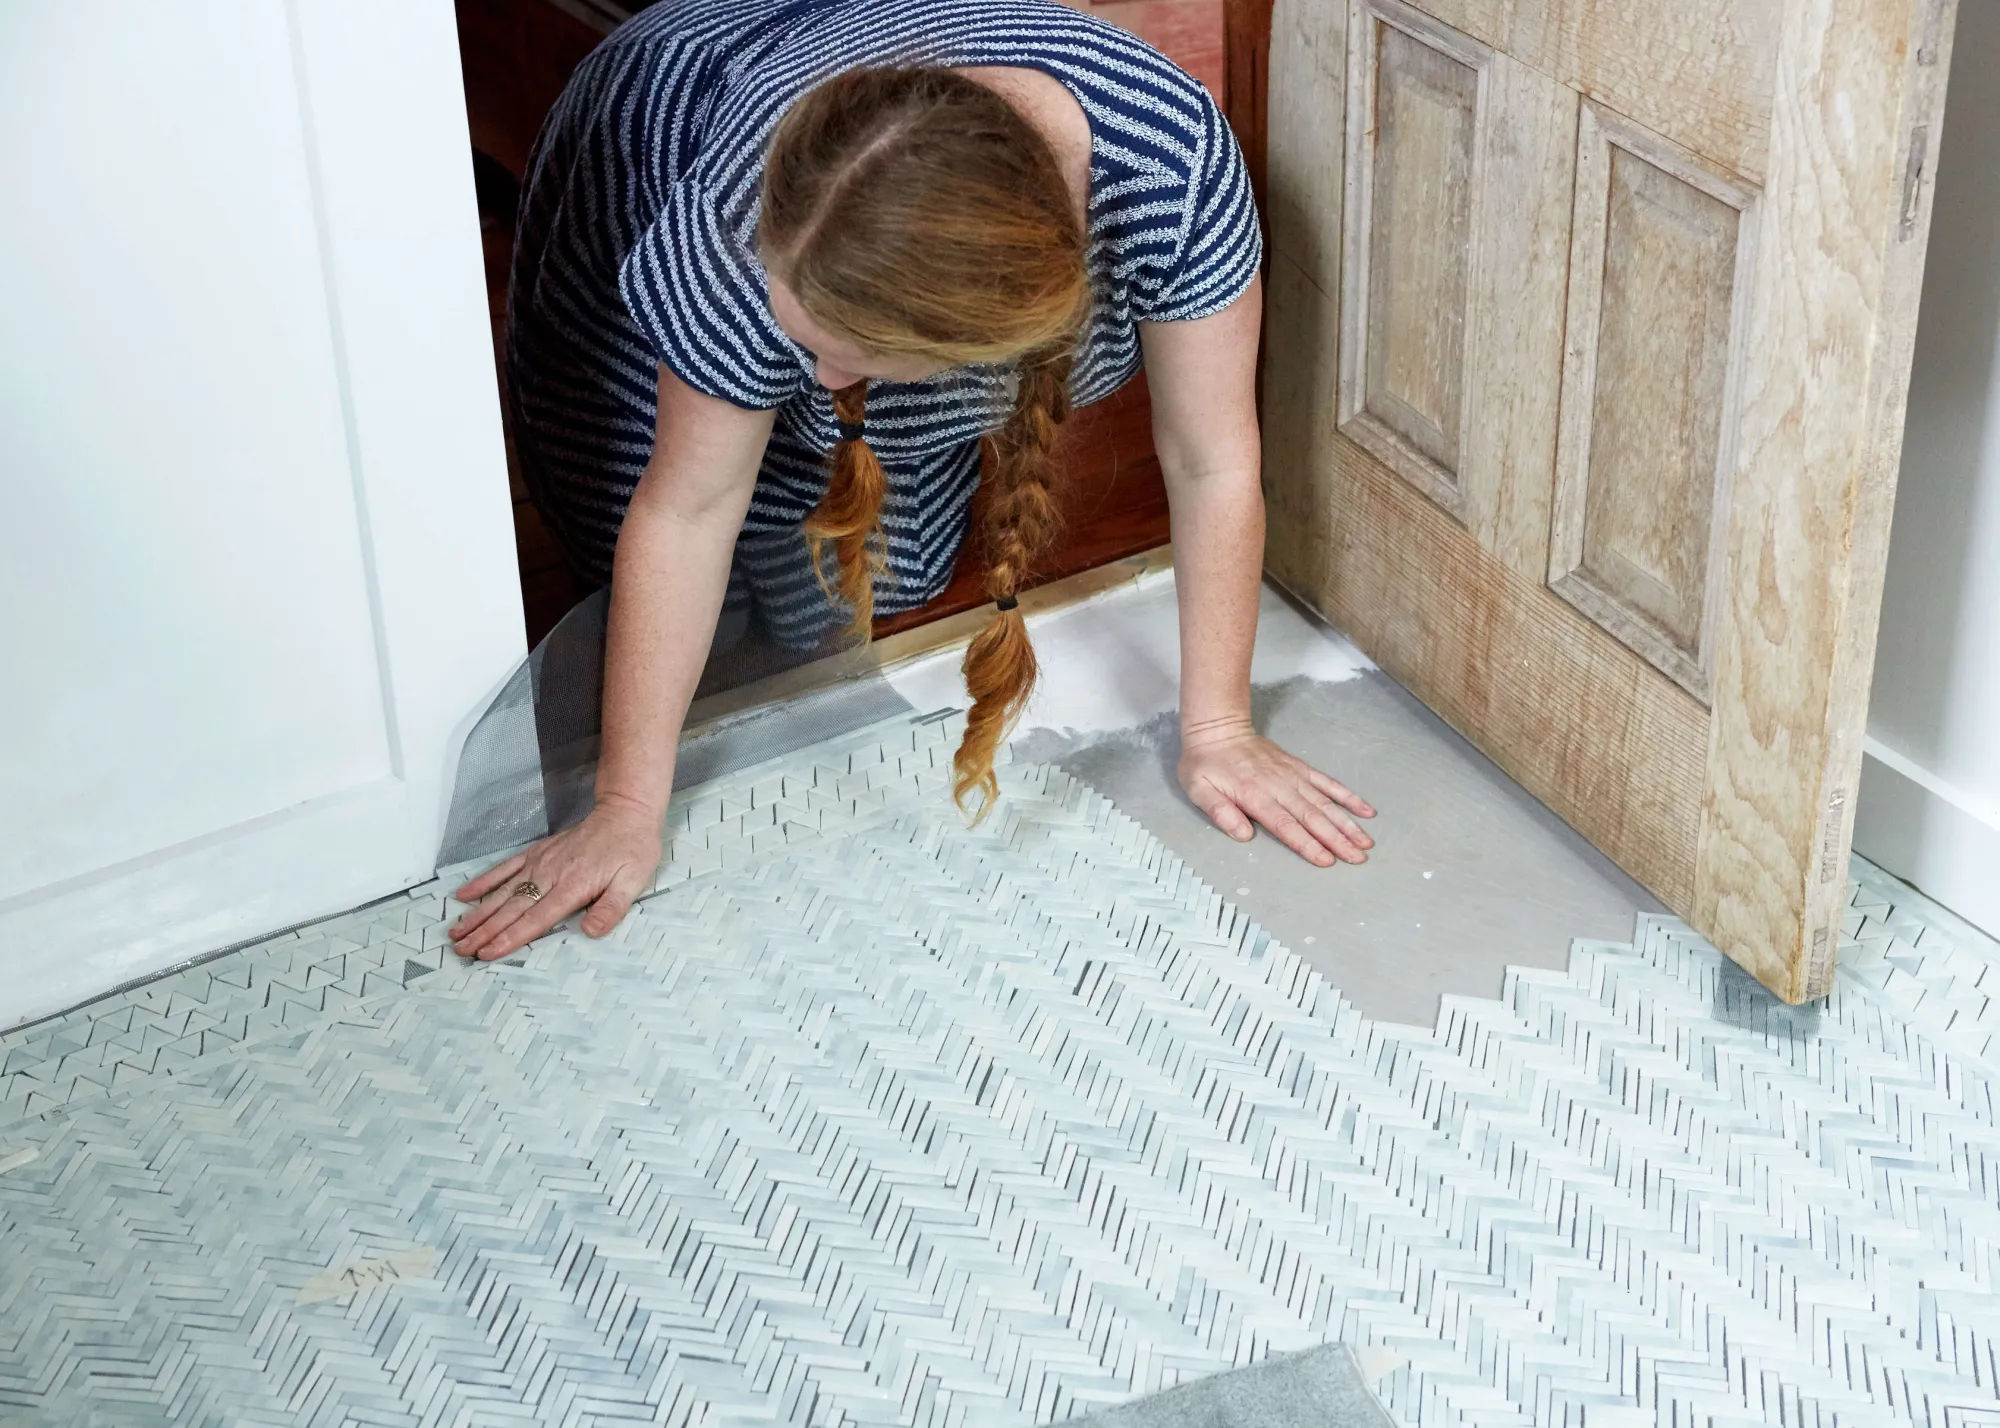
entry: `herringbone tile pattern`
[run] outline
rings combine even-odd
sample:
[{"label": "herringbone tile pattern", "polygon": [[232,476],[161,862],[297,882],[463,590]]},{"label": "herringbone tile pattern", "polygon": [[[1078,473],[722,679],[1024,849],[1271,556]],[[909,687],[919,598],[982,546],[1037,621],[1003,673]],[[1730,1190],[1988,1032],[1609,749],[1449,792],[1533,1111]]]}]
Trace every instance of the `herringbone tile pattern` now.
[{"label": "herringbone tile pattern", "polygon": [[[0,1038],[0,1125],[186,1070],[206,1056],[311,1024],[329,1013],[399,989],[451,962],[445,929],[461,910],[447,904],[448,892],[490,859],[441,871],[437,879],[380,903],[269,939]],[[791,841],[828,834],[887,806],[891,799],[933,786],[954,747],[945,717],[930,716],[836,740],[776,764],[752,769],[677,795],[669,813],[669,847],[653,891],[768,856]]]},{"label": "herringbone tile pattern", "polygon": [[[1778,1008],[1676,923],[1644,921],[1632,947],[1578,946],[1568,973],[1514,974],[1500,1001],[1453,1000],[1433,1033],[1371,1024],[1096,795],[1047,769],[1009,768],[1002,811],[967,833],[940,793],[950,729],[921,725],[799,756],[681,808],[682,870],[606,944],[557,935],[515,963],[437,969],[432,889],[259,953],[268,971],[160,995],[161,1030],[120,1001],[69,1023],[9,1074],[117,1044],[50,1109],[0,1128],[0,1422],[46,1423],[1015,1425],[1058,1420],[1264,1355],[1340,1337],[1366,1349],[1393,1413],[1414,1425],[1741,1425],[2000,1425],[1999,956],[1910,906],[1906,889],[1863,870],[1838,994],[1815,1014]],[[234,1020],[242,1032],[146,1069],[138,1057]]]}]

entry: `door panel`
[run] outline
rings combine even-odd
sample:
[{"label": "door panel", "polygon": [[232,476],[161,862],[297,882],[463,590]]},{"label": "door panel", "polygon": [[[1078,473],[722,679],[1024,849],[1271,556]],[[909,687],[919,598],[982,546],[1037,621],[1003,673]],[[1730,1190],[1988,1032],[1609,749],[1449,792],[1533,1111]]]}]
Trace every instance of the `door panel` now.
[{"label": "door panel", "polygon": [[1343,425],[1450,510],[1463,511],[1461,422],[1466,373],[1465,330],[1468,305],[1474,160],[1480,74],[1490,55],[1483,47],[1455,46],[1457,54],[1362,12],[1373,31],[1374,54],[1357,92],[1373,102],[1376,124],[1350,133],[1356,140],[1357,197],[1351,212],[1352,329],[1345,349],[1353,370],[1343,381]]},{"label": "door panel", "polygon": [[1712,613],[1720,602],[1729,477],[1734,464],[1743,333],[1755,259],[1755,195],[1728,177],[1596,105],[1585,104],[1581,124],[1568,315],[1571,343],[1564,374],[1564,419],[1552,529],[1551,588],[1706,705],[1713,662]]},{"label": "door panel", "polygon": [[1511,470],[1545,465],[1557,431],[1562,332],[1545,315],[1563,302],[1570,204],[1563,181],[1573,161],[1577,104],[1575,93],[1393,0],[1363,0],[1352,5],[1347,105],[1348,194],[1344,239],[1345,297],[1339,406],[1341,432],[1458,519],[1488,549],[1522,573],[1535,574],[1547,563],[1549,482],[1509,480]]},{"label": "door panel", "polygon": [[[1539,576],[1525,576],[1482,547],[1464,527],[1362,447],[1341,437],[1324,400],[1330,363],[1278,361],[1274,350],[1265,373],[1271,571],[1559,814],[1673,906],[1690,902],[1707,732],[1700,707],[1669,681],[1640,677],[1624,647],[1548,594]],[[1333,331],[1334,302],[1281,255],[1272,264],[1269,311],[1296,331]]]},{"label": "door panel", "polygon": [[[7,636],[10,668],[47,672],[7,716],[22,721],[14,748],[38,750],[0,779],[10,824],[44,832],[0,847],[0,901],[389,774],[389,749],[372,623],[300,122],[269,102],[288,52],[282,12],[246,9],[228,81],[196,84],[160,64],[143,27],[108,42],[100,62],[123,73],[125,110],[107,114],[60,64],[73,32],[53,19],[11,21],[11,52],[29,72],[7,76],[9,133],[55,128],[65,143],[18,146],[4,164],[8,190],[31,198],[37,221],[9,225],[6,269],[25,278],[8,307],[19,324],[0,359],[0,447],[30,478],[0,572],[9,610],[57,607]],[[177,214],[138,241],[105,211],[113,201],[132,213]],[[269,176],[251,205],[211,180],[236,172]],[[326,667],[361,671],[303,702],[292,691]],[[150,333],[174,333],[184,361],[149,360],[139,343]],[[292,522],[323,533],[311,543],[242,539]],[[236,660],[245,646],[264,650],[262,678],[248,678]],[[237,124],[233,116],[262,105],[292,122]]]},{"label": "door panel", "polygon": [[1638,122],[1665,137],[1754,180],[1764,175],[1770,143],[1770,97],[1776,68],[1779,3],[1773,0],[1550,0],[1429,0],[1419,7],[1438,20]]},{"label": "door panel", "polygon": [[1829,983],[1921,257],[1952,0],[1422,0],[1279,0],[1273,16],[1266,193],[1272,252],[1265,385],[1271,568],[1535,793],[1789,1001],[1823,995]]}]

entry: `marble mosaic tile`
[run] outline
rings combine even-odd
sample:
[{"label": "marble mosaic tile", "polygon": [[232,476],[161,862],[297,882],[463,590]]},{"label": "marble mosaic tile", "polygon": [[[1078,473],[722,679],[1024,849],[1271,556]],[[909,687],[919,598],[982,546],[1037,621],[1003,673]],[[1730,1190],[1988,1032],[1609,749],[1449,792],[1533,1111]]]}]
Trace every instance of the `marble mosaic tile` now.
[{"label": "marble mosaic tile", "polygon": [[1566,972],[1511,972],[1499,1000],[1451,998],[1433,1031],[1372,1023],[1129,819],[1056,770],[1009,766],[1001,811],[968,832],[943,797],[952,727],[903,723],[774,763],[676,804],[677,863],[611,939],[554,934],[517,959],[470,968],[445,959],[435,933],[452,911],[435,886],[183,973],[0,1042],[12,1121],[0,1126],[0,1423],[1020,1425],[1059,1421],[1281,1352],[1346,1341],[1405,1426],[1996,1428],[2000,1421],[2000,1076],[1994,1035],[2000,949],[1875,870],[1858,866],[1836,994],[1815,1009],[1782,1008],[1678,922],[1642,918],[1630,944],[1577,944]]}]

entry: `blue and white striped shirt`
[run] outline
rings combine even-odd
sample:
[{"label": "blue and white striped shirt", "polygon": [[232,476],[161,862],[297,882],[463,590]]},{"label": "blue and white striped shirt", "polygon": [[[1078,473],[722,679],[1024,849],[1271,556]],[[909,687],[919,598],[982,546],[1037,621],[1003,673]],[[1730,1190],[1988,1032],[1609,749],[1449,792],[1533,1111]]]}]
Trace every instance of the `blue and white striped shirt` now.
[{"label": "blue and white striped shirt", "polygon": [[[658,363],[708,395],[778,415],[731,572],[730,604],[752,604],[781,641],[810,644],[843,618],[823,595],[804,552],[799,526],[823,496],[836,428],[829,394],[814,383],[814,358],[776,326],[754,240],[763,159],[772,131],[793,100],[829,76],[863,64],[1034,67],[1065,84],[1091,122],[1090,262],[1095,308],[1071,385],[1078,406],[1106,397],[1139,370],[1138,323],[1195,319],[1227,308],[1252,281],[1263,253],[1242,156],[1215,102],[1198,82],[1132,34],[1048,0],[663,0],[618,29],[578,70],[539,138],[522,205],[510,303],[509,374],[521,463],[539,507],[589,573],[607,579],[617,528],[653,446]],[[979,475],[979,441],[1011,408],[1009,372],[967,367],[918,384],[871,383],[867,432],[890,481],[883,517],[890,566],[878,585],[877,609],[885,614],[920,606],[948,583]]]}]

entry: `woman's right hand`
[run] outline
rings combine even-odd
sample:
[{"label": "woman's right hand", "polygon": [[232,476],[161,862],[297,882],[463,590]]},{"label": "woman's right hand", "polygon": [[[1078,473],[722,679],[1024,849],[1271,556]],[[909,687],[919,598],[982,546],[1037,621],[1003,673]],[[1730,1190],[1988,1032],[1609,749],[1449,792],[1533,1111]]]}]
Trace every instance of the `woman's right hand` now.
[{"label": "woman's right hand", "polygon": [[[478,903],[449,930],[459,956],[491,961],[508,956],[582,908],[590,908],[579,925],[586,935],[600,938],[615,928],[656,875],[662,852],[660,815],[620,804],[601,802],[580,824],[537,843],[460,887],[454,896],[461,902]],[[538,900],[516,889],[529,882],[543,894]]]}]

